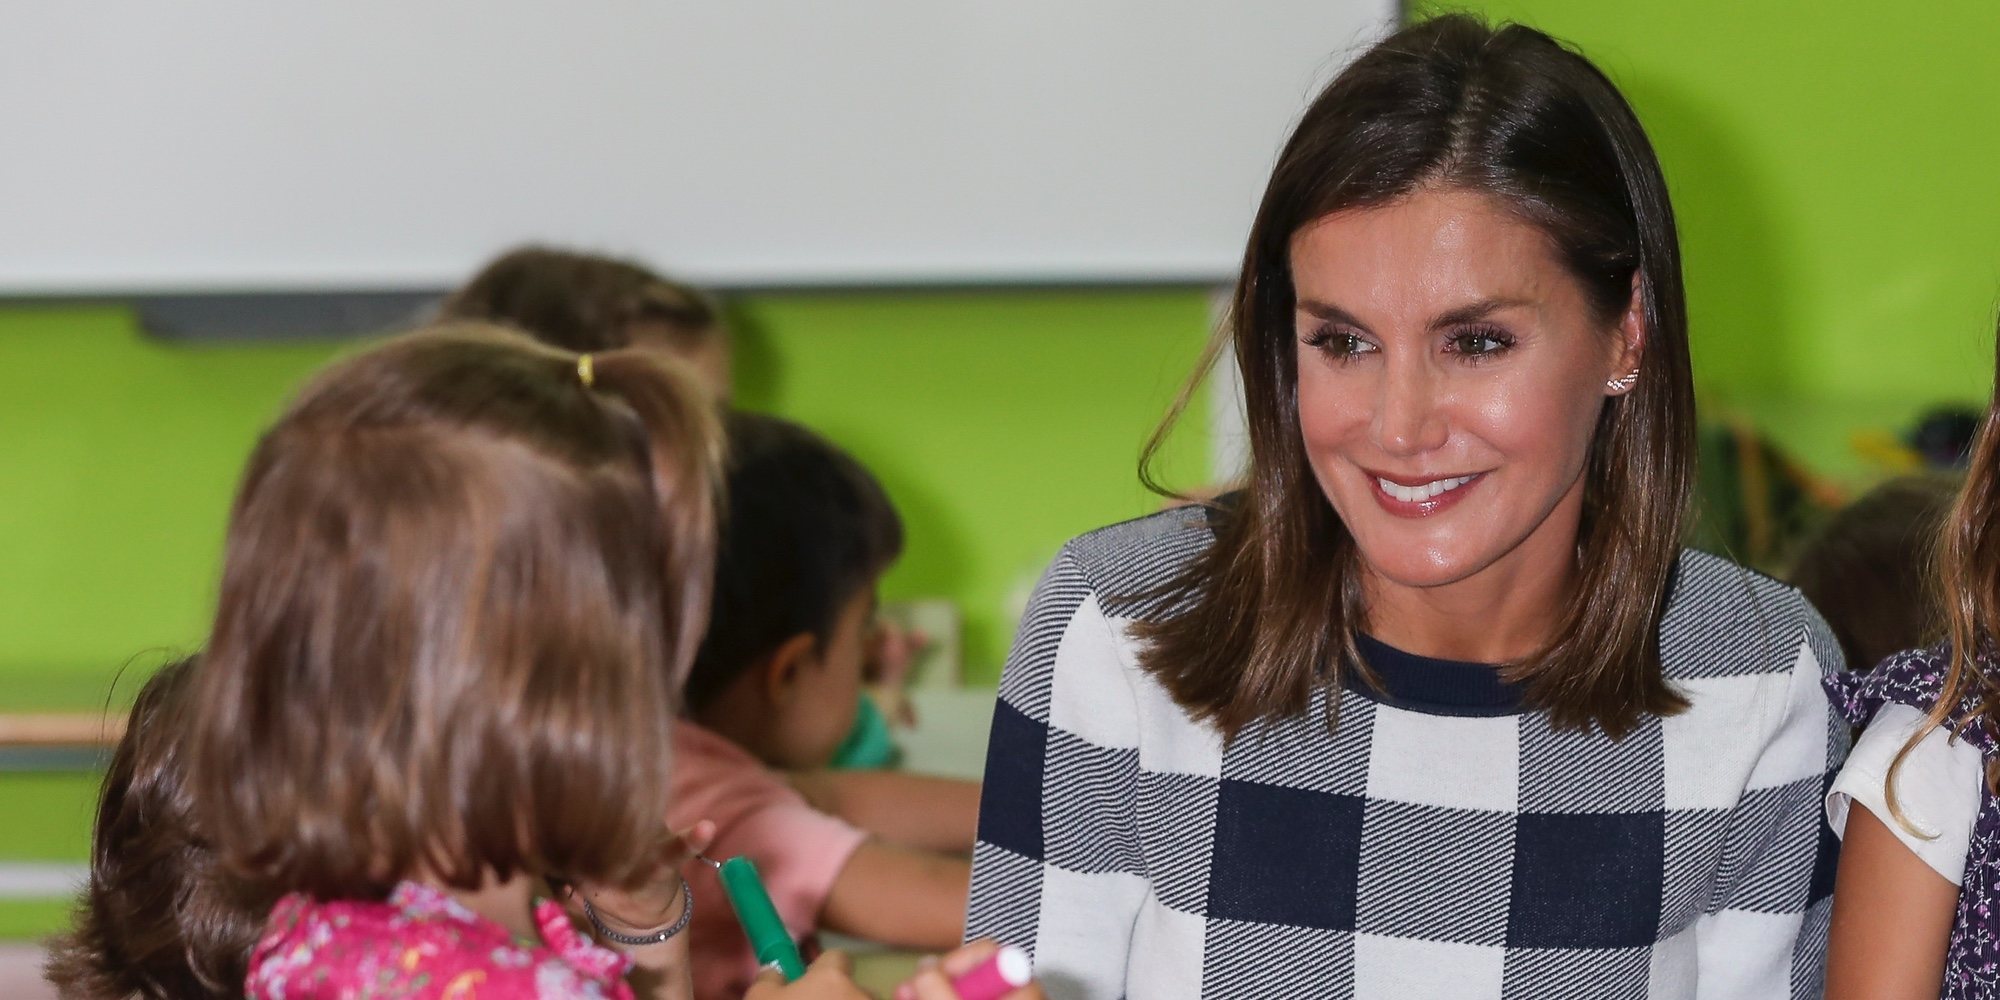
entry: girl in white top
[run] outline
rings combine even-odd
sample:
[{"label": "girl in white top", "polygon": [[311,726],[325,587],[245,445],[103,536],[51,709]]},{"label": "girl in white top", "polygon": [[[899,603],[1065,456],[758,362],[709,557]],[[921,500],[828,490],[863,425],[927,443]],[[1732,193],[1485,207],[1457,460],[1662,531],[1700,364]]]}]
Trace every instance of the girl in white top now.
[{"label": "girl in white top", "polygon": [[1845,842],[1835,888],[1827,977],[1828,1000],[1914,1000],[1918,998],[2000,998],[2000,803],[1993,784],[2000,773],[2000,682],[1994,637],[2000,625],[2000,433],[1990,405],[1964,484],[1948,514],[1938,550],[1950,641],[1934,648],[1895,654],[1868,672],[1829,677],[1826,685],[1837,710],[1853,724],[1867,727],[1827,797],[1828,818]]}]

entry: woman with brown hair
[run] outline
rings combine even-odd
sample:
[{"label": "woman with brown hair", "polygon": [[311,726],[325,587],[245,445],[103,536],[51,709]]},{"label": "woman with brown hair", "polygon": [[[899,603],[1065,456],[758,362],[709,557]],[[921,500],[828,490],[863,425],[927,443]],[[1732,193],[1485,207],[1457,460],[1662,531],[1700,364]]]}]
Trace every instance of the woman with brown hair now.
[{"label": "woman with brown hair", "polygon": [[1052,996],[1393,996],[1767,998],[1818,995],[1831,852],[1817,802],[1845,741],[1817,685],[1841,660],[1826,626],[1793,589],[1680,545],[1692,470],[1693,406],[1677,238],[1661,170],[1637,119],[1612,84],[1584,58],[1531,29],[1450,15],[1404,29],[1360,57],[1313,102],[1279,157],[1250,237],[1226,338],[1243,374],[1252,456],[1245,489],[1206,508],[1172,510],[1073,540],[1044,577],[1003,676],[987,770],[967,932],[1028,946]]}]

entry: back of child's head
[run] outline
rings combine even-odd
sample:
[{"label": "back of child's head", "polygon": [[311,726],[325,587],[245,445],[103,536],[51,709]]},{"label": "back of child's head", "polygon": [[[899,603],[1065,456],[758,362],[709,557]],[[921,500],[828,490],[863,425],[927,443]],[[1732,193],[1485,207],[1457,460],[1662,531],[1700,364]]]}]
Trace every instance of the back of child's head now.
[{"label": "back of child's head", "polygon": [[693,363],[713,391],[726,396],[728,348],[721,312],[713,301],[695,288],[672,280],[634,261],[541,246],[525,246],[508,251],[484,266],[466,285],[447,298],[441,309],[441,319],[488,321],[515,327],[543,342],[569,351],[588,352],[638,346],[658,348]]},{"label": "back of child's head", "polygon": [[613,886],[640,877],[662,839],[671,692],[703,629],[713,548],[717,444],[712,409],[682,377],[637,350],[571,355],[499,329],[470,324],[401,337],[335,365],[314,379],[254,448],[232,509],[216,615],[197,692],[189,765],[200,820],[230,868],[276,890],[333,898],[374,898],[398,881],[419,876],[464,889],[520,874],[553,874]]},{"label": "back of child's head", "polygon": [[844,605],[873,583],[901,553],[903,533],[900,517],[879,482],[856,459],[805,427],[774,417],[732,411],[724,419],[728,451],[726,479],[727,504],[716,565],[711,622],[688,679],[685,696],[690,709],[703,710],[734,681],[795,636],[809,634],[826,639]]},{"label": "back of child's head", "polygon": [[1791,574],[1792,581],[1822,613],[1840,643],[1850,669],[1867,669],[1894,652],[1918,647],[1935,640],[1944,625],[1933,575],[1935,546],[1958,485],[1955,478],[1942,475],[1913,475],[1887,481],[1836,513],[1798,555]]},{"label": "back of child's head", "polygon": [[157,671],[139,693],[104,778],[94,828],[89,879],[79,895],[71,931],[50,942],[46,976],[63,997],[85,1000],[242,997],[247,956],[263,925],[271,897],[222,871],[208,841],[197,834],[184,772],[183,731],[189,717],[189,689],[195,667],[192,659],[173,662]]}]

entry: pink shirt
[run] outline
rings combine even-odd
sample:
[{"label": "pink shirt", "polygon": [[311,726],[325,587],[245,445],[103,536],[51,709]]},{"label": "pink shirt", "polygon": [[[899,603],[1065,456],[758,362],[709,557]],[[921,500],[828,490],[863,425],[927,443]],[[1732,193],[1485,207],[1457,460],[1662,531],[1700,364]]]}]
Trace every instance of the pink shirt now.
[{"label": "pink shirt", "polygon": [[624,976],[630,966],[629,958],[588,941],[573,925],[559,903],[545,900],[534,907],[540,942],[517,943],[506,928],[472,912],[438,888],[415,882],[402,882],[385,901],[317,900],[297,893],[283,898],[274,908],[250,960],[245,992],[251,1000],[348,1000],[354,998],[420,1000],[633,1000]]},{"label": "pink shirt", "polygon": [[[717,836],[707,855],[718,860],[744,855],[756,863],[778,912],[795,936],[805,937],[817,931],[820,912],[837,876],[867,835],[838,818],[814,810],[784,779],[742,748],[715,733],[682,719],[675,722],[669,824],[682,830],[705,818],[717,824]],[[698,902],[689,932],[696,1000],[739,1000],[756,974],[757,964],[712,869],[697,864],[687,871]]]}]

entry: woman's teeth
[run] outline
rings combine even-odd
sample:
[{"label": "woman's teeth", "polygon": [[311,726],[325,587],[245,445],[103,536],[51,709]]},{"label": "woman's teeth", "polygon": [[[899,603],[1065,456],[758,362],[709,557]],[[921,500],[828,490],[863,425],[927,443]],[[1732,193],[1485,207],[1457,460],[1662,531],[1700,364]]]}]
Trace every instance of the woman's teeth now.
[{"label": "woman's teeth", "polygon": [[1396,500],[1409,503],[1421,502],[1458,488],[1470,482],[1477,477],[1468,475],[1460,477],[1438,480],[1415,486],[1403,486],[1378,476],[1378,484],[1385,494]]}]

